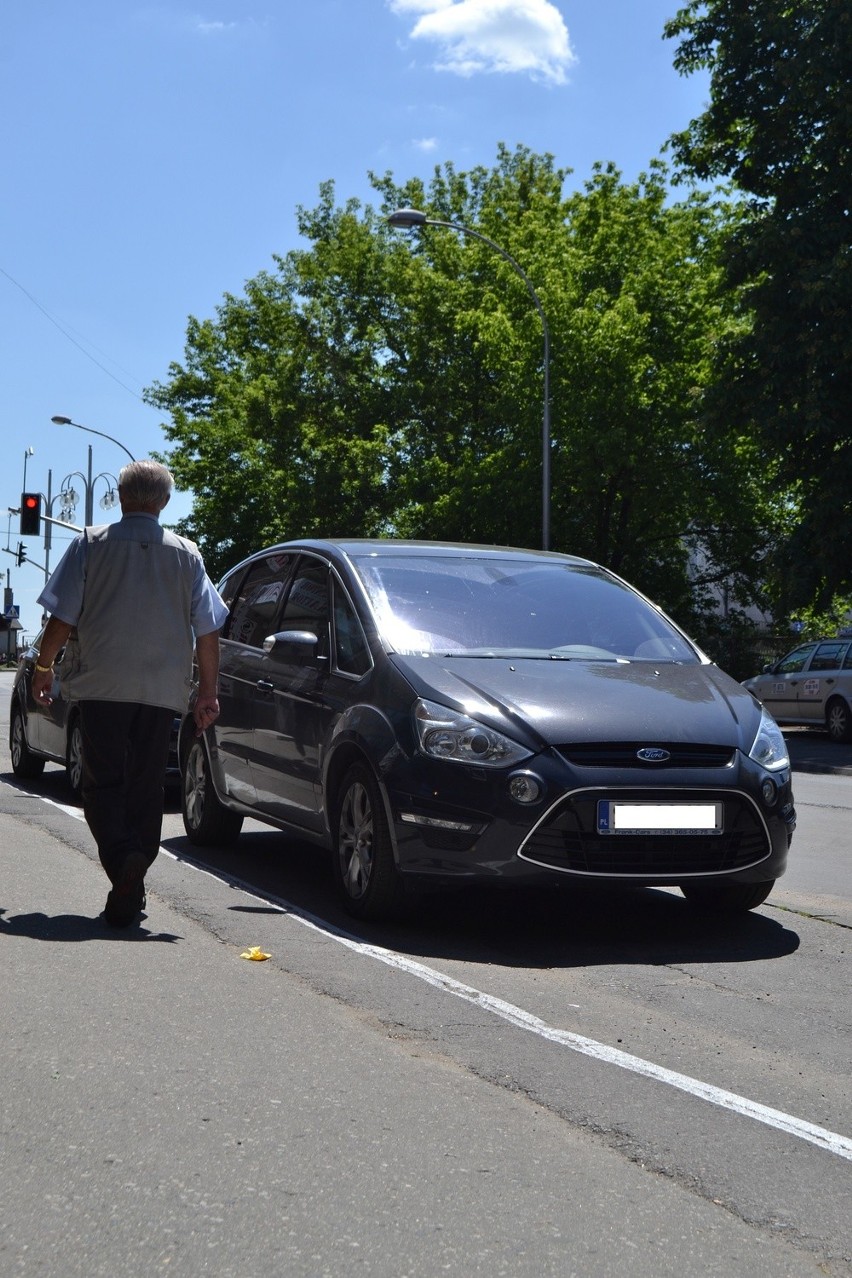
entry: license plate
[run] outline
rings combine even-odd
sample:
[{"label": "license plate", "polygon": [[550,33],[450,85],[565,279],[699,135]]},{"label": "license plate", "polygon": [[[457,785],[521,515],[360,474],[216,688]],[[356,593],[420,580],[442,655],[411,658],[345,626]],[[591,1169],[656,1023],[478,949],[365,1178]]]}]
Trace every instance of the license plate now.
[{"label": "license plate", "polygon": [[655,802],[647,801],[629,802],[600,800],[597,811],[597,831],[602,835],[719,835],[723,829],[723,805],[720,801],[696,802]]}]

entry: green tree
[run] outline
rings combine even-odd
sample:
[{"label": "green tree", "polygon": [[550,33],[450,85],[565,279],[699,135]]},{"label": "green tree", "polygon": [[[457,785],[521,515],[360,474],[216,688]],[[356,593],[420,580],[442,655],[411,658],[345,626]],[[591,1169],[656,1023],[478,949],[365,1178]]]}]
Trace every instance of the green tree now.
[{"label": "green tree", "polygon": [[[167,459],[180,483],[198,495],[187,527],[217,572],[256,546],[298,535],[397,535],[537,546],[541,527],[542,326],[525,285],[504,257],[475,238],[437,227],[402,236],[385,225],[388,212],[407,204],[437,218],[481,231],[522,264],[547,315],[552,338],[553,546],[606,563],[639,584],[688,622],[701,602],[701,586],[723,578],[745,592],[757,574],[766,501],[746,438],[703,421],[699,410],[712,373],[712,351],[741,321],[720,273],[718,243],[733,214],[723,202],[698,193],[672,205],[662,164],[654,163],[638,182],[625,185],[614,167],[598,167],[583,189],[565,198],[566,175],[549,157],[500,147],[496,166],[462,173],[449,164],[437,169],[428,187],[372,176],[381,207],[335,206],[333,185],[324,185],[316,210],[298,210],[299,231],[309,246],[275,259],[275,269],[248,282],[243,298],[226,297],[213,320],[189,323],[184,363],[171,365],[168,381],[150,388],[149,399],[169,414]],[[703,580],[696,594],[689,567],[699,549]]]},{"label": "green tree", "polygon": [[784,522],[777,530],[777,548],[768,569],[778,605],[784,610],[813,603],[825,607],[834,593],[852,586],[852,246],[849,233],[852,214],[852,13],[846,0],[693,0],[666,25],[666,36],[680,40],[674,64],[685,75],[704,68],[711,76],[710,102],[703,113],[671,141],[681,169],[700,180],[729,177],[743,195],[743,214],[730,237],[725,258],[727,278],[753,321],[732,332],[719,349],[719,378],[707,409],[715,418],[742,423],[741,432],[758,440],[763,468],[774,475],[785,495]]}]

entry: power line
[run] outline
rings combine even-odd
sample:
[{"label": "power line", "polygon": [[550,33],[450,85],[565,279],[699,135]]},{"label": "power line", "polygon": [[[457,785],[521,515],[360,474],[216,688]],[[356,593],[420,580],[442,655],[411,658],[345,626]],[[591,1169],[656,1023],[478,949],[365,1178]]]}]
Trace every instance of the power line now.
[{"label": "power line", "polygon": [[[136,399],[144,403],[143,397],[126,384],[109,369],[97,359],[78,341],[46,309],[33,295],[0,265],[0,273],[24,294],[27,298],[74,346],[107,375]],[[128,372],[128,376],[134,376]],[[94,344],[90,343],[95,349]]]}]

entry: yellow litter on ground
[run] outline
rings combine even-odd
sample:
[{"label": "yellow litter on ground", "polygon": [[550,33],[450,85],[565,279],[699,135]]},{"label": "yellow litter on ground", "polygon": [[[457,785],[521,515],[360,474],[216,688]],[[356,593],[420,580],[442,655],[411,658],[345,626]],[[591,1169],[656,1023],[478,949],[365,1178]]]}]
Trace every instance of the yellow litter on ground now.
[{"label": "yellow litter on ground", "polygon": [[254,946],[249,949],[241,953],[240,958],[256,961],[263,961],[269,959],[271,955],[262,951],[259,946]]}]

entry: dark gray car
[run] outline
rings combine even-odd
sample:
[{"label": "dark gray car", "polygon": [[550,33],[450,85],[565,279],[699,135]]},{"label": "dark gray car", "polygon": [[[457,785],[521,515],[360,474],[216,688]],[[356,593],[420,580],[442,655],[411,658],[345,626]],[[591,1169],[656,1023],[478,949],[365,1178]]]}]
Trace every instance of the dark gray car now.
[{"label": "dark gray car", "polygon": [[[49,707],[37,704],[32,695],[32,680],[43,630],[21,656],[13,683],[10,711],[9,744],[13,773],[21,779],[33,779],[41,776],[48,761],[64,765],[69,785],[76,798],[81,795],[83,756],[83,747],[78,705],[63,696],[61,650],[57,659],[51,693],[52,701]],[[174,720],[166,781],[174,787],[178,779],[177,742],[180,718]]]},{"label": "dark gray car", "polygon": [[230,611],[222,640],[219,721],[199,739],[186,718],[180,745],[184,823],[190,839],[200,844],[235,840],[244,816],[253,816],[331,850],[337,887],[351,913],[377,918],[394,910],[406,885],[481,881],[511,883],[577,880],[679,886],[689,901],[706,908],[741,911],[761,904],[784,869],[795,820],[789,761],[780,729],[751,694],[711,663],[661,610],[617,577],[589,561],[557,554],[513,549],[387,540],[290,542],[259,552],[230,571],[219,586]]}]

